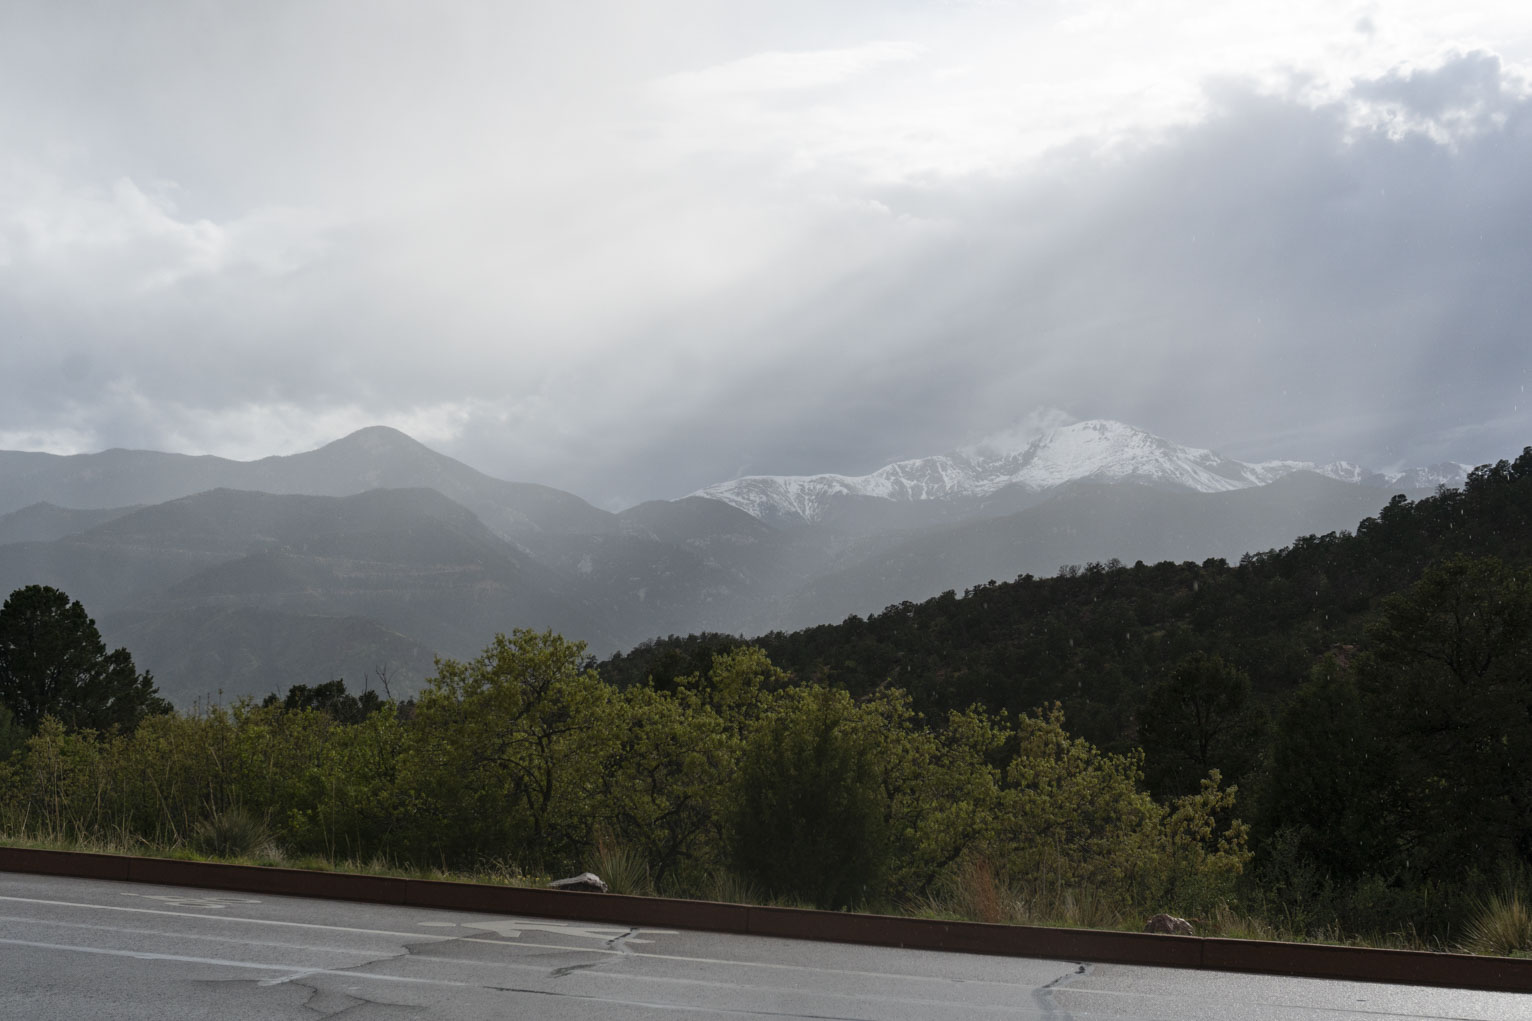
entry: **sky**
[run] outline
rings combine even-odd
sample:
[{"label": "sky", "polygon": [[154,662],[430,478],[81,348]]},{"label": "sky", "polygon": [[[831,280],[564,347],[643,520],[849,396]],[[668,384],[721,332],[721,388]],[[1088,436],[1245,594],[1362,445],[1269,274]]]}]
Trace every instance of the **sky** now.
[{"label": "sky", "polygon": [[7,0],[0,24],[0,448],[75,453],[123,446],[250,459],[311,449],[372,423],[391,425],[492,475],[559,486],[611,510],[746,474],[855,473],[1068,419],[1110,418],[1241,459],[1351,460],[1376,468],[1514,457],[1532,438],[1532,4],[930,0],[530,0],[502,3]]}]

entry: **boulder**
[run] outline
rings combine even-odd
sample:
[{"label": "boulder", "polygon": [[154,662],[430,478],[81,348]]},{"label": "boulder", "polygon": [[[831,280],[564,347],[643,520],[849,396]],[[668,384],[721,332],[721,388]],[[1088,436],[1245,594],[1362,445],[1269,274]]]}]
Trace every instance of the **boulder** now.
[{"label": "boulder", "polygon": [[589,872],[585,872],[580,875],[552,881],[547,885],[551,888],[559,890],[606,893],[609,886],[598,876]]},{"label": "boulder", "polygon": [[1146,922],[1144,930],[1147,933],[1155,933],[1190,936],[1194,934],[1193,925],[1186,919],[1162,913],[1154,915]]}]

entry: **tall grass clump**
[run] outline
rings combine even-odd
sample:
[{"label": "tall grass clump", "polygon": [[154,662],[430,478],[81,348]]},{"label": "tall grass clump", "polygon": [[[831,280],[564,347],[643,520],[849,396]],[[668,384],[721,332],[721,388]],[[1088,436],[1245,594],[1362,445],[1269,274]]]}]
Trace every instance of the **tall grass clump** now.
[{"label": "tall grass clump", "polygon": [[701,899],[721,903],[758,905],[767,903],[766,895],[751,882],[733,871],[722,867],[709,870],[699,885],[697,894]]},{"label": "tall grass clump", "polygon": [[592,871],[607,883],[609,892],[616,894],[637,895],[652,895],[655,891],[648,862],[639,850],[620,843],[607,834],[599,834],[591,854]]},{"label": "tall grass clump", "polygon": [[937,915],[955,916],[966,920],[989,923],[1023,922],[1024,907],[986,855],[967,855],[939,880],[934,891],[928,898],[928,908]]},{"label": "tall grass clump", "polygon": [[191,836],[191,844],[198,852],[222,858],[276,857],[276,848],[269,830],[263,820],[241,807],[234,806],[213,813],[196,825]]},{"label": "tall grass clump", "polygon": [[1470,953],[1500,956],[1522,955],[1532,951],[1532,913],[1520,890],[1514,888],[1499,894],[1491,895],[1481,900],[1473,917],[1466,926],[1460,948]]}]

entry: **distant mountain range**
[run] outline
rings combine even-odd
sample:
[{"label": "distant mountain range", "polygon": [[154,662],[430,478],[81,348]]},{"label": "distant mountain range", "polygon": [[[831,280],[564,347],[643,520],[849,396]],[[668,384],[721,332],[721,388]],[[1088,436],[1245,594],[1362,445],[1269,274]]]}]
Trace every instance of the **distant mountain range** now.
[{"label": "distant mountain range", "polygon": [[1300,471],[1366,486],[1429,490],[1440,484],[1460,486],[1471,466],[1453,463],[1384,474],[1344,461],[1323,465],[1299,461],[1239,462],[1209,450],[1182,446],[1114,421],[1094,420],[1048,429],[1020,450],[996,450],[981,446],[946,454],[896,462],[867,475],[749,476],[708,486],[693,494],[726,502],[770,523],[795,524],[819,522],[833,515],[837,504],[864,497],[894,503],[957,503],[982,508],[987,501],[1006,506],[1075,482],[1134,483],[1155,488],[1213,493],[1264,486]]},{"label": "distant mountain range", "polygon": [[1388,476],[1350,466],[1278,462],[1250,465],[1166,441],[1118,423],[1087,422],[1048,431],[1018,451],[977,449],[894,464],[866,476],[754,477],[718,484],[678,500],[648,502],[614,515],[548,486],[494,479],[386,427],[368,428],[308,453],[248,462],[122,449],[75,456],[0,451],[0,595],[29,583],[53,584],[84,602],[111,645],[126,645],[174,701],[264,693],[342,676],[354,684],[387,676],[395,694],[411,690],[432,672],[434,656],[474,656],[496,632],[519,626],[554,628],[604,654],[659,635],[709,630],[751,634],[836,620],[954,589],[1094,560],[1199,560],[1285,545],[1299,535],[1353,528],[1397,490],[1414,494],[1461,482],[1467,466],[1446,465]]}]

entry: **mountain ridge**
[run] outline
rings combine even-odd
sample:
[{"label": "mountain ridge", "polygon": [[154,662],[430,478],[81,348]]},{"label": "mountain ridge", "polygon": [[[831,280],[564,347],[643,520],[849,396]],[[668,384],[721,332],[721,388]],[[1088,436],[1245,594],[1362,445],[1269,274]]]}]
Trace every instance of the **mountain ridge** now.
[{"label": "mountain ridge", "polygon": [[0,516],[40,503],[78,510],[152,505],[216,489],[263,492],[279,495],[349,496],[379,488],[431,488],[471,509],[496,533],[513,540],[540,541],[550,535],[618,531],[617,517],[572,494],[539,484],[498,479],[433,450],[392,427],[370,426],[309,451],[242,462],[210,455],[192,455],[116,448],[89,454],[60,455],[0,450]]},{"label": "mountain ridge", "polygon": [[1399,486],[1414,490],[1434,488],[1437,484],[1460,485],[1470,466],[1448,463],[1391,473],[1376,472],[1342,460],[1324,465],[1290,459],[1247,464],[1206,449],[1181,445],[1119,422],[1099,419],[1048,428],[1020,449],[994,450],[981,445],[937,455],[894,462],[866,475],[748,476],[703,487],[691,495],[720,500],[771,524],[809,524],[825,520],[836,503],[851,498],[871,498],[897,503],[946,501],[976,503],[1013,489],[1026,494],[1041,494],[1074,481],[1129,482],[1206,493],[1223,492],[1266,485],[1295,472],[1308,471],[1343,482],[1375,487]]},{"label": "mountain ridge", "polygon": [[[428,676],[434,656],[471,657],[500,630],[551,628],[604,654],[666,634],[762,632],[829,621],[1023,572],[1046,576],[1066,562],[1235,556],[1306,534],[1348,529],[1384,504],[1387,491],[1363,483],[1377,473],[1345,465],[1345,482],[1311,473],[1298,462],[1267,463],[1268,484],[1249,466],[1114,423],[1086,424],[1070,433],[1038,436],[1007,451],[969,451],[941,460],[903,462],[870,493],[840,485],[809,519],[768,521],[724,500],[700,495],[639,504],[614,515],[551,487],[495,479],[386,427],[369,427],[309,452],[238,463],[213,457],[115,451],[68,457],[0,452],[0,507],[23,505],[0,515],[0,593],[25,584],[50,584],[85,602],[112,643],[125,644],[176,700],[219,687],[232,696],[390,668],[406,690]],[[299,671],[298,648],[310,650],[314,662]],[[100,502],[100,509],[67,509],[66,502]]]}]

